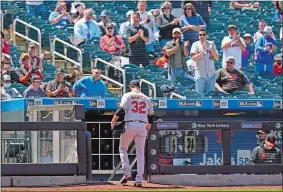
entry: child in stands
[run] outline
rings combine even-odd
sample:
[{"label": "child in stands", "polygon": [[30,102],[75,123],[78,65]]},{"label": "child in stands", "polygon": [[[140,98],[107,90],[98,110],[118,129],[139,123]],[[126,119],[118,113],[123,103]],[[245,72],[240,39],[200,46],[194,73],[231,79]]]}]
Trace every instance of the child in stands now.
[{"label": "child in stands", "polygon": [[157,65],[162,68],[167,68],[170,61],[169,62],[169,58],[165,51],[164,47],[162,50],[162,52],[163,56],[159,58],[156,62],[156,66]]}]

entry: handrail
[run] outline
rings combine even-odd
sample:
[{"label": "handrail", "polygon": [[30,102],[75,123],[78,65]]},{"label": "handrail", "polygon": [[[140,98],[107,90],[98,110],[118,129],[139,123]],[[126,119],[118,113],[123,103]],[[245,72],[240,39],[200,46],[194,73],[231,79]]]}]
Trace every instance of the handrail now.
[{"label": "handrail", "polygon": [[[80,66],[81,73],[82,71],[83,73],[82,57],[82,51],[78,48],[56,37],[56,38],[53,39],[52,47],[51,51],[52,55],[52,63],[55,67],[55,55],[60,57],[76,65]],[[66,56],[59,53],[60,52],[55,51],[55,47],[56,41],[57,41],[79,52],[79,62],[76,61],[71,59]]]},{"label": "handrail", "polygon": [[125,70],[118,67],[114,65],[99,58],[97,58],[93,61],[95,62],[93,64],[95,68],[97,66],[97,62],[99,61],[114,68],[115,69],[116,69],[122,72],[123,84],[123,94],[126,93],[126,77]]},{"label": "handrail", "polygon": [[[3,17],[4,13],[2,12],[2,8],[1,10],[1,14],[0,12],[1,19],[0,17],[1,25],[1,31],[4,32],[4,15]],[[0,6],[1,8],[1,4]]]},{"label": "handrail", "polygon": [[[16,46],[16,35],[22,37],[22,38],[31,42],[37,45],[38,45],[39,56],[40,54],[41,56],[42,50],[41,33],[40,29],[29,24],[17,18],[16,18],[13,23],[13,45]],[[38,35],[38,42],[32,39],[30,39],[27,35],[28,35],[27,33],[27,29],[26,31],[26,35],[25,35],[22,34],[16,31],[16,24],[17,22],[21,23],[27,27],[31,28],[37,31]]]},{"label": "handrail", "polygon": [[148,81],[144,79],[140,79],[139,83],[141,88],[142,83],[145,83],[153,87],[153,98],[156,98],[156,88],[155,84]]},{"label": "handrail", "polygon": [[183,99],[187,98],[174,92],[172,92],[170,96],[170,100],[171,98],[172,100],[173,96],[177,97],[181,99]]},{"label": "handrail", "polygon": [[[101,78],[106,79],[106,80],[111,82],[117,85],[121,88],[125,86],[119,82],[112,79],[104,75],[101,75]],[[83,76],[90,76],[87,74],[83,74]],[[122,97],[122,92],[120,94]]]}]

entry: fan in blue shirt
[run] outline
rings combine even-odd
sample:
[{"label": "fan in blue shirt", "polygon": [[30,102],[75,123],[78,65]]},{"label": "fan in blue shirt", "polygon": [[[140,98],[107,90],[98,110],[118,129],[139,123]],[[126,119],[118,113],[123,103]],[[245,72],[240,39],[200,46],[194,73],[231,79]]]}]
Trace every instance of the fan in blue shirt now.
[{"label": "fan in blue shirt", "polygon": [[76,97],[105,97],[106,95],[106,84],[100,79],[101,77],[101,71],[100,69],[95,67],[95,68],[92,69],[92,76],[88,77],[85,77],[76,82],[73,87],[74,92]]}]

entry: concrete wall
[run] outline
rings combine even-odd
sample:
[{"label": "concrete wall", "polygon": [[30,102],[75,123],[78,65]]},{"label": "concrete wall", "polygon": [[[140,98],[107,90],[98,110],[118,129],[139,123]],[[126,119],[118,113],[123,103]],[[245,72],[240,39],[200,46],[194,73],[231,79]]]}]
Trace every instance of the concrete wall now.
[{"label": "concrete wall", "polygon": [[1,177],[1,187],[42,187],[53,186],[68,185],[81,184],[86,183],[86,176],[13,176],[9,177],[5,176],[6,177]]},{"label": "concrete wall", "polygon": [[162,184],[172,185],[193,186],[209,186],[213,187],[226,186],[246,186],[250,185],[255,186],[282,186],[282,175],[151,175],[149,180],[153,183]]}]

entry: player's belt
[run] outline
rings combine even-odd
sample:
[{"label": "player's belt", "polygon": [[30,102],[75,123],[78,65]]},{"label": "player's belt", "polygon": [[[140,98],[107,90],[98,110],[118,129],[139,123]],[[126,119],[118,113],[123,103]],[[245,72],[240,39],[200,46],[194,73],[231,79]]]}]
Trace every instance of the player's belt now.
[{"label": "player's belt", "polygon": [[131,121],[126,121],[126,123],[129,122],[133,122],[144,123],[148,123],[143,121],[137,120],[129,120]]}]

